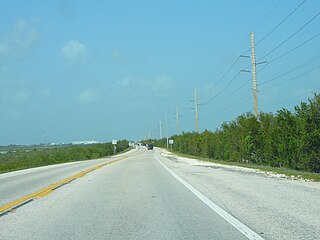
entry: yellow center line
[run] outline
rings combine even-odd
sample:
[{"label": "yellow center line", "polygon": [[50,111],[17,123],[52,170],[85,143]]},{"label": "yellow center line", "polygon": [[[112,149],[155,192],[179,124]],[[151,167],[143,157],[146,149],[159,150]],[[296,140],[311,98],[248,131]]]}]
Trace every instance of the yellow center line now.
[{"label": "yellow center line", "polygon": [[101,164],[83,171],[64,179],[56,183],[50,185],[36,192],[30,194],[10,203],[4,206],[0,207],[0,216],[6,212],[24,203],[32,200],[35,198],[41,198],[47,195],[52,192],[57,188],[72,181],[73,180],[82,177],[86,174],[104,166],[112,164],[125,159],[135,157],[141,155],[147,151],[145,149],[143,152],[127,156],[124,156],[114,160]]},{"label": "yellow center line", "polygon": [[55,190],[49,190],[40,194],[35,197],[36,198],[38,199],[43,197],[53,192]]}]

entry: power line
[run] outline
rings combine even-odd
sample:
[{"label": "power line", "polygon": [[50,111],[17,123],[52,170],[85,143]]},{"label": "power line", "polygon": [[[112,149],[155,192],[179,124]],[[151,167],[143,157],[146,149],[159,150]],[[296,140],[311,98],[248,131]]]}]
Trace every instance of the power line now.
[{"label": "power line", "polygon": [[301,68],[305,66],[314,62],[320,58],[320,54],[317,55],[313,57],[314,58],[309,59],[301,64],[291,69],[286,72],[279,75],[269,80],[263,82],[259,85],[263,85],[267,83],[271,82],[284,76]]},{"label": "power line", "polygon": [[[311,37],[306,40],[295,47],[286,52],[275,58],[270,61],[269,61],[261,68],[259,72],[263,71],[266,67],[272,63],[293,52],[309,42],[319,36],[320,36],[320,32]],[[251,66],[249,65],[244,69],[247,69]]]},{"label": "power line", "polygon": [[194,95],[194,99],[195,115],[195,132],[198,132],[199,134],[199,115],[198,108],[199,106],[197,94],[197,90],[195,88]]},{"label": "power line", "polygon": [[271,50],[268,52],[262,57],[257,61],[259,61],[264,58],[268,56],[283,45],[285,43],[288,41],[297,34],[304,28],[317,18],[320,14],[320,12],[319,12],[306,23],[296,31],[283,41]]},{"label": "power line", "polygon": [[273,8],[269,11],[265,17],[254,27],[254,31],[259,27],[261,26],[259,25],[263,25],[262,24],[273,12],[280,4],[282,1],[282,0],[279,1],[279,2],[275,4]]},{"label": "power line", "polygon": [[[229,68],[225,73],[218,81],[215,85],[211,87],[208,91],[203,94],[204,95],[199,96],[199,99],[203,97],[208,93],[212,91],[225,77],[232,69],[236,64],[239,61],[240,57],[238,57]],[[261,25],[271,14],[279,5],[282,1],[283,0],[280,0],[266,15],[254,28],[255,29]],[[240,46],[237,50],[241,47],[246,40],[246,38],[244,38],[244,39],[240,45]],[[241,55],[244,55],[250,51],[250,49],[248,50]],[[307,1],[305,0],[302,2]],[[289,17],[288,15],[287,19]],[[235,50],[234,52],[236,52]]]},{"label": "power line", "polygon": [[306,93],[310,93],[310,90],[307,91],[302,93],[290,98],[288,98],[284,100],[271,104],[267,105],[267,107],[270,107],[283,103],[296,99],[298,97],[305,95]]},{"label": "power line", "polygon": [[[224,98],[222,98],[214,101],[217,102],[223,101],[225,100],[235,95],[233,95],[233,94],[241,89],[250,82],[251,78],[249,78],[249,79],[237,88],[234,90]],[[243,96],[244,96],[251,90],[249,89],[248,89],[239,97],[241,100],[240,104],[241,103],[243,102]],[[188,115],[184,115],[183,117],[186,117],[191,116],[192,112],[190,111]],[[247,98],[251,97],[248,94]],[[233,106],[234,106],[234,104],[230,105]],[[228,110],[228,107],[225,109]],[[225,111],[224,109],[223,113]],[[190,108],[189,110],[191,110]]]},{"label": "power line", "polygon": [[215,103],[223,101],[233,96],[233,94],[240,90],[246,85],[250,82],[251,78],[248,79],[241,85],[237,88],[235,89],[225,97],[223,98],[218,99],[214,101]]},{"label": "power line", "polygon": [[224,116],[226,112],[227,113],[233,111],[237,109],[244,104],[244,102],[248,101],[251,97],[248,93],[250,92],[250,89],[247,89],[240,97],[241,100],[236,103],[237,104],[232,103],[232,105],[228,105],[226,108],[225,105],[223,110],[218,112],[219,113],[212,116],[219,117]]},{"label": "power line", "polygon": [[[224,74],[210,89],[200,96],[199,95],[199,99],[202,98],[214,89],[225,77],[232,69],[236,64],[239,61],[240,57],[238,57]],[[283,0],[280,0],[266,15],[254,28],[255,29],[261,25],[271,14],[279,5],[282,1]],[[236,53],[243,44],[246,40],[246,38],[244,38],[242,42],[239,47],[238,47],[236,51],[232,51]],[[247,51],[240,55],[245,55],[247,53],[252,49],[250,47]],[[307,0],[303,0],[305,1]]]},{"label": "power line", "polygon": [[187,105],[186,103],[182,109],[183,109],[180,113],[182,117],[184,113],[190,110],[189,104],[191,103],[189,102],[187,102]]},{"label": "power line", "polygon": [[212,97],[207,101],[203,104],[203,108],[205,106],[218,96],[234,81],[238,76],[241,72],[239,71],[225,86],[224,88],[215,95]]},{"label": "power line", "polygon": [[[199,99],[202,98],[214,89],[226,76],[233,68],[237,63],[239,61],[240,57],[238,57],[228,69],[218,81],[207,91],[199,97]],[[256,45],[257,45],[261,42],[267,37],[278,27],[292,15],[296,10],[302,6],[302,4],[307,0],[303,0],[303,2],[301,3],[279,24],[265,36],[264,35],[264,39],[260,40]],[[256,28],[264,22],[279,5],[280,4],[282,0],[280,0],[268,13],[260,22],[255,28]],[[250,51],[250,49],[247,50],[247,51],[242,54],[243,55],[244,55]],[[244,40],[245,42],[245,39]]]},{"label": "power line", "polygon": [[280,26],[292,15],[307,1],[305,0],[303,0],[294,10],[289,13],[289,15],[288,15],[278,24],[270,31],[261,39],[256,43],[256,46],[260,44],[262,42]]},{"label": "power line", "polygon": [[[254,32],[261,24],[262,26],[262,24],[271,14],[279,5],[282,1],[283,0],[280,0],[267,14],[262,20],[263,21],[260,21],[253,29]],[[249,51],[250,53],[251,48],[247,49],[243,54],[240,55],[246,55]]]},{"label": "power line", "polygon": [[283,84],[294,80],[304,76],[310,73],[311,72],[316,71],[314,70],[320,69],[320,66],[318,66],[316,67],[311,69],[301,74],[299,74],[299,75],[292,78],[290,78],[285,81],[279,83],[275,85],[270,86],[265,88],[262,89],[265,90],[278,86]]},{"label": "power line", "polygon": [[192,108],[189,108],[186,114],[182,115],[180,113],[180,119],[182,119],[186,117],[191,115],[191,111],[190,113],[191,109]]},{"label": "power line", "polygon": [[270,61],[268,61],[268,64],[270,64],[275,61],[278,60],[283,57],[287,55],[301,47],[312,40],[320,35],[320,32],[315,35],[306,40],[297,46],[288,51],[281,55],[277,57]]},{"label": "power line", "polygon": [[[261,58],[259,60],[266,57],[275,51],[297,34],[304,28],[317,18],[320,14],[320,11],[312,18],[295,32],[290,36],[270,51]],[[292,11],[278,24],[271,30],[261,39],[257,42],[256,46],[262,42],[269,36],[286,21],[307,1],[304,0]],[[226,71],[217,82],[215,82],[213,86],[203,94],[199,97],[202,98],[212,91],[216,86],[222,82],[235,66],[239,61],[240,56],[234,60],[230,67]],[[308,39],[294,48],[274,59],[264,66],[259,72],[263,70],[271,63],[287,55],[309,42],[320,35],[320,32],[314,36]],[[223,93],[238,76],[240,73],[239,71],[223,88],[223,89],[213,96],[207,101],[205,102],[204,106],[208,104]],[[313,58],[300,65],[296,69],[292,69],[270,80],[261,83],[264,84],[268,82],[273,81],[281,77],[294,71],[299,68],[311,63],[317,59]],[[281,1],[279,1],[271,10],[265,17],[262,21],[263,22],[270,16],[273,11],[277,8]],[[236,89],[230,94],[232,94],[238,91],[242,88],[248,83],[250,79],[249,80]],[[188,112],[190,103],[187,103],[184,110],[180,112],[182,113]],[[233,95],[229,95],[225,98],[224,97],[215,101],[220,101],[226,99]],[[181,116],[185,117],[189,115],[189,114],[183,115]],[[256,27],[262,24],[260,23]]]},{"label": "power line", "polygon": [[202,98],[214,89],[226,76],[233,68],[238,62],[240,58],[239,56],[228,69],[216,83],[207,91],[199,97],[199,99]]}]

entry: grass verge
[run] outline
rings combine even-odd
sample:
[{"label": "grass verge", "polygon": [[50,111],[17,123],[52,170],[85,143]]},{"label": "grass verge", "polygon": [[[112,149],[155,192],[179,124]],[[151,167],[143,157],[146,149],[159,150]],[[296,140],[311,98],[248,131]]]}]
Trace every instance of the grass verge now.
[{"label": "grass verge", "polygon": [[[64,146],[53,148],[36,148],[36,147],[31,150],[25,151],[25,149],[21,149],[17,148],[5,154],[0,154],[0,174],[13,171],[37,167],[70,162],[102,158],[114,155],[113,154],[113,145],[110,143],[105,143],[103,144],[82,145],[76,146]],[[123,153],[133,148],[129,147],[127,141],[118,141],[117,148],[118,151],[117,154]]]}]

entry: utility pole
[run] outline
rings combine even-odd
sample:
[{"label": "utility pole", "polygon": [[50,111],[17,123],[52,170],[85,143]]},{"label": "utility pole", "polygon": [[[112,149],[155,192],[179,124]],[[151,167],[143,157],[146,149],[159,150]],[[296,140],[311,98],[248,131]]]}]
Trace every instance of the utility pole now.
[{"label": "utility pole", "polygon": [[252,86],[253,96],[254,112],[254,116],[255,116],[258,121],[259,119],[258,104],[257,87],[256,69],[256,64],[255,47],[254,38],[254,34],[255,33],[251,32],[251,52],[252,70]]},{"label": "utility pole", "polygon": [[162,124],[160,119],[159,126],[160,127],[159,129],[160,133],[159,131],[160,137],[161,140],[162,138]]},{"label": "utility pole", "polygon": [[195,100],[194,98],[195,108],[195,131],[199,133],[199,121],[198,108],[198,104],[199,106],[198,101],[197,95],[197,91],[195,88],[194,96]]},{"label": "utility pole", "polygon": [[156,139],[157,134],[157,130],[158,129],[154,128],[152,130],[152,139]]},{"label": "utility pole", "polygon": [[179,120],[179,109],[177,104],[176,109],[176,129],[177,133],[175,134],[179,135],[180,131]]},{"label": "utility pole", "polygon": [[166,121],[166,140],[167,150],[169,146],[169,142],[168,129],[168,122],[167,115],[165,119]]}]

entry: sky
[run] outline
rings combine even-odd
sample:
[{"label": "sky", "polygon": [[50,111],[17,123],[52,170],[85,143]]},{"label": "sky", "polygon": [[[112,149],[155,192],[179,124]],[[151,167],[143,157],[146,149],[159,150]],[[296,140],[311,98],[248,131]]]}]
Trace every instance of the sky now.
[{"label": "sky", "polygon": [[165,119],[167,115],[169,135],[176,134],[176,109],[178,105],[180,131],[187,132],[195,130],[194,92],[196,88],[199,105],[199,130],[217,130],[223,122],[233,120],[239,115],[253,110],[251,73],[240,70],[251,70],[251,59],[239,55],[250,56],[250,33],[254,31],[257,66],[258,100],[259,111],[274,113],[283,107],[292,110],[294,106],[320,92],[320,15],[320,1],[314,0],[241,0],[200,0],[163,0],[159,1],[137,0],[102,1],[66,0],[11,0],[0,2],[0,145],[19,144],[38,144],[46,142],[65,143],[84,140],[109,141],[113,139],[139,140],[147,137],[160,138],[160,120],[163,137],[165,133]]}]

